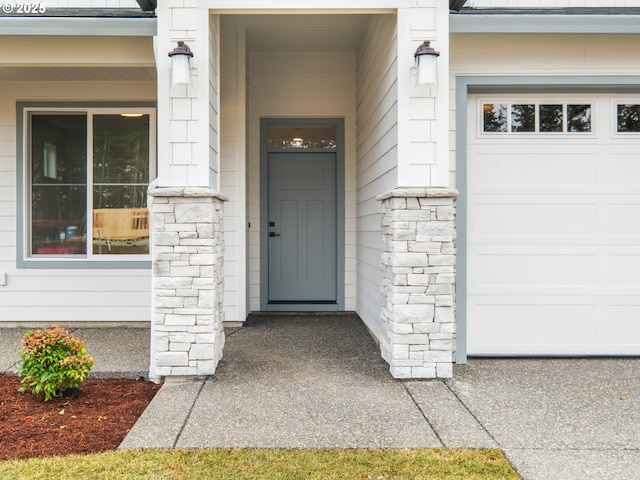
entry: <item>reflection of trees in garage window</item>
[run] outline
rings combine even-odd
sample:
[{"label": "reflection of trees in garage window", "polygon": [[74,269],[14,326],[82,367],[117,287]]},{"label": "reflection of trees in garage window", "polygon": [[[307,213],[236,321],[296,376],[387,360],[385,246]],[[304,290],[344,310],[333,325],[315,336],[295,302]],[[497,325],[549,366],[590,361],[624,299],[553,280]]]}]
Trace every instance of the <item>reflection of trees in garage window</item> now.
[{"label": "reflection of trees in garage window", "polygon": [[507,132],[507,124],[508,120],[507,115],[507,104],[483,104],[483,126],[484,132],[492,133]]},{"label": "reflection of trees in garage window", "polygon": [[617,132],[622,133],[640,133],[640,105],[636,104],[621,104],[617,106]]},{"label": "reflection of trees in garage window", "polygon": [[[542,103],[510,103],[483,103],[483,132],[490,133],[511,134],[534,133],[538,134],[551,133],[590,133],[592,129],[592,104]],[[638,110],[636,107],[634,118],[631,113],[626,121],[625,128],[640,128],[640,121],[638,117]],[[625,112],[633,110],[632,105],[620,105],[620,107],[628,107]]]},{"label": "reflection of trees in garage window", "polygon": [[511,132],[535,132],[535,104],[513,104],[511,107]]},{"label": "reflection of trees in garage window", "polygon": [[539,131],[544,133],[561,132],[563,131],[563,104],[541,104],[539,107]]},{"label": "reflection of trees in garage window", "polygon": [[574,132],[578,133],[591,132],[591,105],[580,104],[582,105],[567,104],[567,132]]}]

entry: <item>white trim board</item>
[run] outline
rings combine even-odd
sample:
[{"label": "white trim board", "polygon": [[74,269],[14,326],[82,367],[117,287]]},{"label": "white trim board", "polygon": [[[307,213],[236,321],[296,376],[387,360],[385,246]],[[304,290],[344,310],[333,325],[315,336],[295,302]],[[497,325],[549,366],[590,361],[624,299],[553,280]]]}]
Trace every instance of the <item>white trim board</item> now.
[{"label": "white trim board", "polygon": [[635,34],[640,33],[640,17],[636,15],[580,15],[532,14],[450,14],[450,33],[509,33],[524,34],[528,33],[595,34]]},{"label": "white trim board", "polygon": [[18,17],[5,16],[0,18],[0,35],[51,36],[155,36],[157,31],[157,18],[108,18],[86,17]]}]

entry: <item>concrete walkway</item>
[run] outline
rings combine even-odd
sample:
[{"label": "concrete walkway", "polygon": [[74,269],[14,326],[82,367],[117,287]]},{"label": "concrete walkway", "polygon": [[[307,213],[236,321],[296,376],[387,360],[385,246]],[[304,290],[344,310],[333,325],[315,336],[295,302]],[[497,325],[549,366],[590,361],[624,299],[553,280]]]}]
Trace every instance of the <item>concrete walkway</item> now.
[{"label": "concrete walkway", "polygon": [[[456,366],[453,381],[399,381],[391,378],[386,364],[379,358],[378,348],[356,316],[255,316],[247,327],[228,333],[225,354],[215,376],[201,381],[166,383],[124,441],[121,448],[144,447],[399,447],[446,447],[501,448],[524,480],[637,479],[640,468],[640,359],[472,359],[467,366]],[[77,330],[96,359],[95,371],[103,377],[126,369],[138,373],[148,367],[148,332],[142,329],[112,330]],[[19,333],[0,329],[0,371],[15,371],[15,357],[6,353],[19,350]]]}]

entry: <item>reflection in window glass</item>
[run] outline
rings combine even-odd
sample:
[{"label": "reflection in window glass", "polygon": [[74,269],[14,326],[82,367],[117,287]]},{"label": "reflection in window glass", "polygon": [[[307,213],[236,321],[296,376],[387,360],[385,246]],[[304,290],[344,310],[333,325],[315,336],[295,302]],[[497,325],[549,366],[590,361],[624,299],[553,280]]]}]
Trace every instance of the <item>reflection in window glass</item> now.
[{"label": "reflection in window glass", "polygon": [[513,104],[511,107],[511,132],[535,132],[535,104]]},{"label": "reflection in window glass", "polygon": [[625,104],[623,105],[617,105],[617,132],[622,133],[640,133],[640,105],[636,104]]},{"label": "reflection in window glass", "polygon": [[86,221],[87,165],[86,161],[87,145],[87,118],[85,114],[66,114],[34,114],[30,117],[31,139],[30,145],[31,157],[31,253],[44,255],[71,254],[86,254],[86,236],[82,235],[82,226]]},{"label": "reflection in window glass", "polygon": [[93,254],[149,254],[149,241],[148,218],[146,203],[149,180],[149,114],[138,117],[128,117],[117,115],[94,115],[93,158]]},{"label": "reflection in window glass", "polygon": [[142,113],[125,115],[91,113],[86,111],[69,113],[59,112],[31,112],[28,117],[30,183],[27,187],[31,194],[28,216],[30,220],[30,254],[36,256],[81,256],[89,259],[92,255],[117,254],[149,254],[149,220],[146,206],[150,172],[150,127],[151,115]]},{"label": "reflection in window glass", "polygon": [[267,130],[267,140],[268,148],[273,149],[335,149],[337,146],[337,129],[335,125],[320,125],[316,126],[302,125],[290,126],[270,125]]},{"label": "reflection in window glass", "polygon": [[501,132],[507,132],[507,124],[508,120],[507,115],[507,104],[483,104],[483,128],[484,132],[494,133]]},{"label": "reflection in window glass", "polygon": [[547,133],[550,132],[563,132],[563,104],[548,104],[546,105],[539,105],[539,131]]},{"label": "reflection in window glass", "polygon": [[591,132],[591,105],[575,105],[567,104],[567,132],[575,132],[580,133]]}]

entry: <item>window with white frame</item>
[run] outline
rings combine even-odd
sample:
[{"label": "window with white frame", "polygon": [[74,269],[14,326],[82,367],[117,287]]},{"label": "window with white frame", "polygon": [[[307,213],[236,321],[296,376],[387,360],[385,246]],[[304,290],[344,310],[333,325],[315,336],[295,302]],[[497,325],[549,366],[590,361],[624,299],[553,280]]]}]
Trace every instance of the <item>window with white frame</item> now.
[{"label": "window with white frame", "polygon": [[616,133],[640,133],[640,104],[630,103],[616,104]]},{"label": "window with white frame", "polygon": [[482,102],[482,132],[486,134],[513,134],[532,133],[537,134],[592,133],[592,104],[588,103],[547,102],[498,102],[494,103]]},{"label": "window with white frame", "polygon": [[149,254],[149,215],[147,207],[147,191],[150,181],[155,175],[155,110],[148,108],[83,108],[63,109],[24,108],[24,124],[25,258],[46,260],[51,259],[65,260],[146,259]]}]

